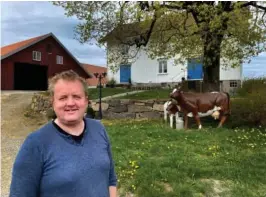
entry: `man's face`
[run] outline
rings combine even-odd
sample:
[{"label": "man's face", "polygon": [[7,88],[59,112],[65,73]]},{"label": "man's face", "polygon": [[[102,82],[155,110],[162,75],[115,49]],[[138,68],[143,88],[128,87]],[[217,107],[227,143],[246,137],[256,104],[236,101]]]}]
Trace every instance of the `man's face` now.
[{"label": "man's face", "polygon": [[82,120],[88,104],[88,100],[86,96],[85,95],[83,87],[81,82],[77,80],[75,81],[68,81],[60,79],[61,80],[58,80],[54,87],[54,93],[53,100],[52,105],[53,103],[53,108],[56,114],[58,119],[61,123],[68,124],[74,123],[78,122]]}]

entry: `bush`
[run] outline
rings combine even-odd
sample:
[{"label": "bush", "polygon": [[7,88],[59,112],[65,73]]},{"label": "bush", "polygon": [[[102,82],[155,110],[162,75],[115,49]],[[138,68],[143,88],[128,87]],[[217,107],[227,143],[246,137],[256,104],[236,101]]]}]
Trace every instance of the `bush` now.
[{"label": "bush", "polygon": [[245,97],[249,95],[259,95],[261,94],[266,95],[266,78],[264,77],[265,78],[260,78],[248,79],[244,80],[242,84],[242,87],[237,90],[237,94],[240,96]]},{"label": "bush", "polygon": [[115,79],[113,78],[106,83],[106,87],[111,87],[111,88],[115,87],[116,83]]},{"label": "bush", "polygon": [[97,85],[96,89],[97,88],[101,88],[99,87],[104,88],[104,86],[102,85]]},{"label": "bush", "polygon": [[244,126],[253,126],[251,127],[258,126],[265,126],[266,128],[266,98],[263,96],[249,96],[249,97],[237,99],[233,99],[231,102],[231,114],[230,118],[232,125],[237,127]]},{"label": "bush", "polygon": [[86,117],[89,118],[90,118],[94,119],[96,115],[96,114],[92,107],[90,106],[88,106],[86,113]]},{"label": "bush", "polygon": [[266,82],[265,78],[259,78],[257,79],[250,79],[243,81],[243,83],[242,87],[237,90],[238,95],[242,97],[239,98],[231,99],[231,115],[230,119],[232,124],[232,126],[238,126],[236,127],[245,126],[261,126],[266,127]]}]

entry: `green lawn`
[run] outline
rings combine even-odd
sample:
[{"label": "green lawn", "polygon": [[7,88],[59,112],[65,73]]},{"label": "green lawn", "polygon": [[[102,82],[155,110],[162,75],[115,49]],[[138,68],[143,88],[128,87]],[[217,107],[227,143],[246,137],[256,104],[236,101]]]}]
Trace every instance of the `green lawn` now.
[{"label": "green lawn", "polygon": [[119,97],[122,99],[134,99],[139,100],[156,99],[168,99],[169,97],[169,95],[172,90],[166,89],[158,89],[154,90],[147,90],[147,91],[134,94],[125,96],[123,97]]},{"label": "green lawn", "polygon": [[[147,90],[147,91],[134,94],[130,95],[125,95],[127,96],[120,97],[120,99],[134,99],[139,100],[156,99],[169,99],[169,94],[171,93],[172,89],[158,89],[154,90]],[[229,96],[233,99],[234,98],[239,98],[238,96],[234,95],[235,96]]]},{"label": "green lawn", "polygon": [[[133,90],[122,88],[103,88],[102,91],[102,97],[111,96],[117,94],[128,92],[132,91]],[[95,99],[99,98],[99,89],[97,88],[90,88],[89,90],[88,88],[89,99]]]},{"label": "green lawn", "polygon": [[224,128],[218,129],[204,126],[207,129],[199,130],[177,131],[160,121],[128,121],[122,120],[111,121],[103,120],[111,140],[113,155],[116,165],[116,169],[119,181],[119,191],[123,193],[130,192],[135,194],[140,197],[201,197],[205,196],[258,197],[266,197],[266,129],[237,129],[233,130]]}]

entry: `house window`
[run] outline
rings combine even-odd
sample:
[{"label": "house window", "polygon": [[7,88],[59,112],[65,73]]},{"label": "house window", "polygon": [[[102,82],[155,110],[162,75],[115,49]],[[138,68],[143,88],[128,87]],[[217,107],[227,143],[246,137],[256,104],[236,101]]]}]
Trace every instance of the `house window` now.
[{"label": "house window", "polygon": [[63,62],[63,56],[61,56],[57,55],[56,58],[56,62],[57,64],[61,64],[62,66]]},{"label": "house window", "polygon": [[159,62],[159,74],[163,74],[167,73],[167,60],[165,59],[160,59]]},{"label": "house window", "polygon": [[41,61],[41,52],[37,51],[33,51],[32,56],[33,54],[33,60],[37,61]]},{"label": "house window", "polygon": [[237,81],[230,81],[230,87],[238,87],[238,85]]}]

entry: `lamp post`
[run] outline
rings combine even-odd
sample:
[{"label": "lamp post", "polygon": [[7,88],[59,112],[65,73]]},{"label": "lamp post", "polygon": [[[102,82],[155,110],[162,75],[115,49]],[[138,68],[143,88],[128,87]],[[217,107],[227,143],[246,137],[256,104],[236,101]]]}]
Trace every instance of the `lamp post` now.
[{"label": "lamp post", "polygon": [[99,86],[99,119],[102,119],[102,110],[101,105],[102,89],[102,79],[106,77],[107,73],[106,72],[100,73],[96,73],[98,72],[94,73],[94,76],[99,79],[99,84],[98,82]]}]

